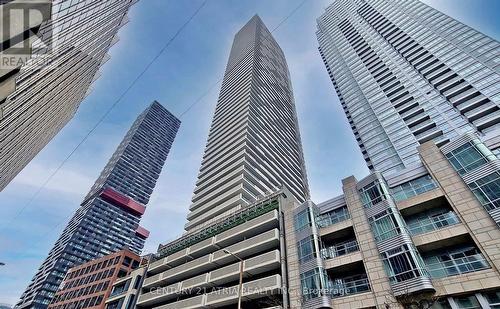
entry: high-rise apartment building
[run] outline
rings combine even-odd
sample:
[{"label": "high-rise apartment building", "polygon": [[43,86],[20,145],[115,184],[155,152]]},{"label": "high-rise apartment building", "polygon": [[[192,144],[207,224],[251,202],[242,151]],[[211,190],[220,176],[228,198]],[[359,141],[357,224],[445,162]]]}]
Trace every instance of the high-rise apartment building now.
[{"label": "high-rise apartment building", "polygon": [[[53,2],[51,19],[42,23],[39,27],[38,35],[40,39],[33,42],[33,58],[22,67],[16,80],[16,89],[0,106],[0,191],[4,188],[65,125],[74,115],[81,102],[89,92],[91,84],[99,77],[99,69],[109,58],[106,51],[118,41],[117,31],[127,22],[127,11],[138,0],[110,1],[91,0],[62,0]],[[12,5],[19,1],[12,1],[4,5]]]},{"label": "high-rise apartment building", "polygon": [[148,308],[193,308],[235,306],[238,301],[238,269],[243,268],[242,303],[244,308],[264,308],[288,304],[286,260],[283,213],[285,208],[292,209],[309,198],[309,194],[298,126],[289,73],[283,52],[258,16],[254,16],[235,36],[215,112],[188,217],[185,234],[180,238],[160,247],[155,259],[150,263],[137,306]]},{"label": "high-rise apartment building", "polygon": [[[16,90],[16,79],[19,75],[22,64],[26,59],[31,57],[31,52],[32,44],[37,38],[37,34],[42,23],[50,19],[52,5],[51,0],[35,1],[29,2],[21,0],[2,0],[0,3],[0,18],[3,24],[0,30],[0,108],[8,96]],[[24,20],[24,16],[20,16],[19,12],[31,11],[36,11],[36,14],[32,14],[28,20]]]},{"label": "high-rise apartment building", "polygon": [[229,58],[198,178],[186,226],[187,231],[199,228],[246,206],[265,194],[285,185],[299,202],[303,202],[309,195],[297,119],[289,73],[283,52],[259,17],[255,16],[236,34]]},{"label": "high-rise apartment building", "polygon": [[[387,178],[376,172],[360,180],[352,176],[342,180],[343,194],[320,204],[306,203],[294,209],[294,225],[286,232],[287,241],[294,243],[288,250],[288,261],[297,260],[297,267],[289,266],[289,276],[300,282],[298,293],[291,293],[290,308],[379,308],[488,309],[497,308],[500,304],[500,230],[488,210],[499,205],[500,188],[498,172],[487,177],[489,181],[478,181],[477,187],[473,189],[465,183],[454,165],[447,156],[448,149],[439,149],[433,141],[429,141],[418,147],[418,151],[427,173],[415,178],[407,178],[404,173],[398,173],[398,177]],[[449,145],[457,148],[470,142],[466,138]],[[483,162],[482,167],[487,165],[497,161]],[[465,163],[468,158],[462,157],[458,160]]]},{"label": "high-rise apartment building", "polygon": [[68,224],[22,296],[17,308],[46,308],[69,268],[127,247],[138,255],[143,247],[145,239],[149,236],[149,232],[139,225],[141,217],[144,213],[145,209],[180,125],[180,121],[161,105],[155,101],[137,118],[75,214]]},{"label": "high-rise apartment building", "polygon": [[416,147],[430,139],[440,146],[469,132],[476,133],[489,148],[498,154],[500,145],[499,135],[500,129],[500,71],[498,65],[500,47],[499,42],[416,0],[402,1],[376,0],[335,0],[317,21],[318,27],[317,34],[320,52],[336,90],[360,148],[371,171],[378,171],[386,175],[398,172],[404,169],[421,167],[421,162]]},{"label": "high-rise apartment building", "polygon": [[[294,209],[294,232],[286,239],[296,245],[288,250],[289,273],[298,271],[300,293],[291,293],[290,303],[292,307],[313,308],[495,308],[500,305],[499,239],[500,213],[499,106],[498,69],[495,65],[499,52],[499,44],[490,38],[415,0],[402,1],[368,0],[364,1],[336,0],[318,20],[318,37],[320,52],[357,140],[372,173],[359,181],[351,176],[342,181],[343,194],[321,204],[305,203]],[[296,269],[289,262],[298,259]]]}]

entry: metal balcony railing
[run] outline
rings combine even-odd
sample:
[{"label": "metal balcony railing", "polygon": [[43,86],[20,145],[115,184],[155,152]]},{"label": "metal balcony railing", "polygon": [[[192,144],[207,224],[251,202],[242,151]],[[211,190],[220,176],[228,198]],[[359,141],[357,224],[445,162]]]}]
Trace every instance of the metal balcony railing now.
[{"label": "metal balcony railing", "polygon": [[444,228],[453,225],[460,223],[460,222],[457,216],[453,211],[451,211],[435,216],[423,218],[417,219],[419,220],[407,222],[408,231],[412,235],[417,235]]},{"label": "metal balcony railing", "polygon": [[370,285],[366,275],[365,275],[360,278],[356,276],[359,279],[354,279],[354,281],[352,277],[332,280],[334,281],[329,281],[329,293],[331,298],[336,298],[364,292],[370,291]]},{"label": "metal balcony railing", "polygon": [[356,240],[352,240],[344,242],[341,243],[326,247],[321,249],[321,255],[323,259],[329,259],[348,254],[354,252],[359,251],[359,249],[358,244]]},{"label": "metal balcony railing", "polygon": [[450,260],[442,260],[438,262],[430,263],[426,263],[426,266],[432,278],[440,278],[462,274],[481,270],[489,268],[489,265],[481,253],[458,258],[452,258],[448,255],[445,256]]},{"label": "metal balcony railing", "polygon": [[317,220],[316,220],[318,227],[326,227],[342,221],[344,221],[350,218],[350,215],[347,209],[347,207],[343,207],[333,211],[323,214],[317,217]]}]

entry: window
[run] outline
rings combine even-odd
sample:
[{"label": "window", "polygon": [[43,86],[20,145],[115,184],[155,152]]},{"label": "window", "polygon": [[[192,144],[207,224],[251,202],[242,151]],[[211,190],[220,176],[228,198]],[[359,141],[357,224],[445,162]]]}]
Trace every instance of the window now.
[{"label": "window", "polygon": [[400,282],[408,280],[412,278],[418,277],[422,275],[420,268],[417,264],[415,260],[416,259],[412,254],[412,250],[406,245],[401,246],[401,247],[389,250],[389,251],[382,253],[385,268],[390,278],[391,283],[394,282]]},{"label": "window", "polygon": [[400,230],[391,208],[380,213],[369,219],[371,227],[377,242],[390,238],[399,234]]},{"label": "window", "polygon": [[107,304],[106,309],[118,309],[120,305],[120,301],[122,300],[117,300]]},{"label": "window", "polygon": [[298,242],[298,254],[300,263],[305,262],[311,260],[311,259],[317,255],[315,255],[314,244],[314,240],[313,236],[310,236]]},{"label": "window", "polygon": [[468,185],[474,194],[478,199],[485,209],[489,211],[500,207],[500,175],[497,171],[476,181]]},{"label": "window", "polygon": [[103,296],[101,295],[97,297],[96,301],[96,305],[100,305],[103,301]]},{"label": "window", "polygon": [[430,175],[425,175],[395,187],[391,189],[393,198],[397,201],[404,200],[431,190],[437,187],[435,183]]},{"label": "window", "polygon": [[497,292],[493,292],[485,293],[484,295],[489,304],[491,308],[492,309],[500,309],[500,291],[495,291]]},{"label": "window", "polygon": [[135,307],[133,306],[135,299],[135,295],[131,295],[128,301],[125,309],[132,309]]},{"label": "window", "polygon": [[321,295],[322,284],[321,283],[321,276],[325,276],[324,272],[318,268],[309,271],[301,274],[301,280],[302,294],[304,299],[306,300],[318,297]]},{"label": "window", "polygon": [[463,175],[467,173],[486,163],[488,161],[483,154],[470,142],[469,142],[450,152],[446,156],[457,172],[461,175]]},{"label": "window", "polygon": [[134,289],[138,289],[140,288],[140,284],[142,279],[142,276],[138,275],[140,276],[137,276],[135,281],[133,289],[134,287]]},{"label": "window", "polygon": [[452,309],[452,308],[447,299],[440,299],[434,303],[431,308],[432,309]]},{"label": "window", "polygon": [[129,257],[125,257],[123,263],[121,264],[127,267],[131,265],[132,259]]},{"label": "window", "polygon": [[298,231],[303,229],[309,226],[311,226],[311,221],[308,207],[307,209],[304,210],[298,213],[295,217],[295,230]]},{"label": "window", "polygon": [[478,301],[474,295],[470,295],[472,296],[467,296],[454,298],[456,304],[458,308],[463,309],[480,309],[481,307]]},{"label": "window", "polygon": [[326,213],[320,215],[317,219],[317,223],[319,227],[325,227],[345,220],[350,218],[349,212],[348,211],[347,206],[344,206],[330,211]]},{"label": "window", "polygon": [[366,208],[372,207],[374,205],[386,199],[383,188],[379,181],[375,181],[369,185],[363,188],[362,188],[360,192],[363,205]]}]

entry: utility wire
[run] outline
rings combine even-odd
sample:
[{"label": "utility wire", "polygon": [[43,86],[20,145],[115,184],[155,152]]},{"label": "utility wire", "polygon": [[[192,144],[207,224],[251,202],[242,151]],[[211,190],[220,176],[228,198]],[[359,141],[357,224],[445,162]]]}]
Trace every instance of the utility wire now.
[{"label": "utility wire", "polygon": [[[205,0],[191,16],[181,27],[160,51],[148,64],[144,70],[140,73],[132,83],[119,98],[106,112],[73,150],[61,163],[58,167],[47,179],[32,197],[28,203],[23,207],[11,221],[12,222],[21,214],[23,210],[33,202],[36,197],[44,188],[76,151],[88,138],[111,111],[146,72],[153,63],[157,60],[170,44],[180,33],[194,18],[205,4],[208,0]],[[238,61],[204,92],[180,114],[179,118],[181,118],[200,102],[223,80],[224,76],[231,73],[240,63],[244,61],[246,57],[240,57],[242,58]],[[302,0],[299,4],[284,17],[270,32],[272,34],[288,21],[288,19],[296,13],[308,0]],[[73,213],[59,222],[43,236],[39,239],[43,239],[68,219],[74,215]],[[262,39],[272,39],[272,37],[265,34]]]}]

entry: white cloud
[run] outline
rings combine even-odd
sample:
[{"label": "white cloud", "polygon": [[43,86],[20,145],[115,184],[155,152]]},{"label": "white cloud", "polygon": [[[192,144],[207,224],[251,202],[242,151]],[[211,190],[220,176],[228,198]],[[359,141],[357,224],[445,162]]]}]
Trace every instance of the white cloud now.
[{"label": "white cloud", "polygon": [[[80,196],[89,190],[93,182],[93,179],[81,170],[74,170],[68,167],[62,167],[43,188],[46,190],[54,191],[66,194],[71,194]],[[45,164],[35,162],[29,166],[31,167],[23,170],[15,179],[12,184],[17,185],[29,186],[37,188],[41,187],[56,170],[56,167]]]}]

